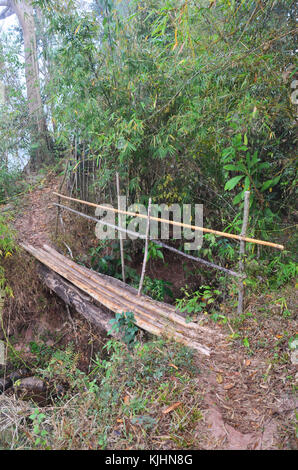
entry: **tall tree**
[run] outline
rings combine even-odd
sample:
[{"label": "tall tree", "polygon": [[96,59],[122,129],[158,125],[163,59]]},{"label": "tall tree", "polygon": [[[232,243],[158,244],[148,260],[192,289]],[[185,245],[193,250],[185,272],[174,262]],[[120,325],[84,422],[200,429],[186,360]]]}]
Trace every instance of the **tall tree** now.
[{"label": "tall tree", "polygon": [[35,169],[49,160],[50,148],[50,140],[48,134],[41,96],[38,60],[37,55],[37,46],[33,5],[31,0],[0,0],[0,6],[5,7],[0,14],[0,21],[12,15],[16,15],[23,32],[25,55],[25,73],[28,105],[31,130],[32,143],[31,162],[31,167]]}]

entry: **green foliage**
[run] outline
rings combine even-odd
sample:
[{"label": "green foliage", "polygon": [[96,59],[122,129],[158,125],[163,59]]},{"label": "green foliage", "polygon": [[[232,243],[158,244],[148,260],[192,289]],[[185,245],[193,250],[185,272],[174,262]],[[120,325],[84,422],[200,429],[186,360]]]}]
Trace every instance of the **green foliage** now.
[{"label": "green foliage", "polygon": [[[245,191],[254,190],[255,197],[259,198],[259,202],[264,202],[260,193],[268,189],[272,192],[272,188],[280,181],[280,174],[275,178],[264,181],[264,176],[265,170],[271,169],[270,163],[266,161],[262,162],[258,155],[258,151],[257,150],[252,153],[249,151],[247,135],[245,134],[242,141],[242,134],[237,134],[232,139],[232,145],[226,148],[222,153],[222,160],[224,164],[223,169],[227,171],[226,176],[231,172],[238,174],[227,181],[224,189],[229,191],[233,190],[236,186],[241,188],[240,192],[233,198],[233,204],[237,204],[243,200]],[[254,201],[252,201],[252,205],[254,205]]]},{"label": "green foliage", "polygon": [[283,317],[286,318],[291,317],[291,313],[288,308],[286,298],[284,297],[280,297],[282,298],[277,299],[274,303],[280,306],[280,310]]},{"label": "green foliage", "polygon": [[[10,257],[17,248],[15,243],[14,234],[12,230],[8,224],[7,218],[0,216],[0,259]],[[0,264],[0,291],[3,296],[8,295],[12,296],[13,294],[11,289],[6,283],[4,269]],[[1,314],[0,319],[2,319]]]},{"label": "green foliage", "polygon": [[71,342],[65,351],[61,350],[57,350],[52,353],[51,357],[46,366],[43,363],[42,368],[38,369],[40,375],[47,381],[55,384],[55,381],[58,377],[62,384],[64,384],[68,392],[65,396],[67,397],[70,392],[79,390],[86,387],[87,378],[83,372],[78,369],[78,362],[79,354],[75,353],[73,344]]},{"label": "green foliage", "polygon": [[[175,372],[178,377],[180,369],[187,370],[191,373],[197,373],[199,372],[195,364],[193,351],[187,347],[174,343],[169,344],[165,341],[161,339],[155,339],[153,342],[137,343],[132,354],[128,351],[123,351],[123,347],[117,341],[112,340],[108,347],[110,357],[110,361],[97,361],[101,365],[94,370],[104,369],[109,374],[105,376],[110,382],[113,378],[112,372],[108,370],[111,369],[116,373],[115,366],[120,370],[123,364],[125,371],[130,371],[129,376],[126,377],[126,385],[129,389],[133,389],[137,384],[144,383],[149,384],[153,382],[160,383],[161,378],[165,381]],[[141,362],[142,367],[138,367]]]},{"label": "green foliage", "polygon": [[[143,344],[137,343],[133,351],[114,339],[106,344],[105,357],[97,355],[94,359],[94,366],[89,374],[80,371],[77,366],[77,357],[72,348],[62,351],[55,351],[47,367],[38,371],[48,384],[62,384],[66,392],[55,399],[55,405],[37,409],[35,404],[18,429],[18,435],[14,436],[9,443],[9,448],[17,448],[22,444],[23,449],[103,449],[110,445],[112,439],[119,449],[128,444],[140,449],[147,447],[160,425],[174,440],[183,435],[184,428],[178,428],[177,423],[183,422],[188,433],[197,426],[197,422],[202,416],[199,408],[201,391],[197,388],[197,378],[198,370],[193,352],[184,346],[159,339]],[[161,410],[179,400],[187,402],[187,407],[172,413],[165,420]],[[122,431],[115,434],[115,429]]]},{"label": "green foliage", "polygon": [[[204,202],[205,224],[238,233],[241,229],[241,207],[244,191],[251,189],[250,235],[266,239],[279,238],[278,224],[289,211],[295,197],[294,130],[294,107],[289,99],[290,79],[285,83],[282,74],[292,60],[289,51],[295,51],[293,36],[289,33],[292,27],[292,6],[284,1],[277,6],[273,0],[261,6],[254,1],[242,2],[236,7],[233,2],[221,1],[210,5],[146,0],[140,5],[133,1],[123,7],[106,0],[100,3],[101,17],[96,6],[94,13],[82,12],[76,4],[62,8],[54,1],[43,10],[47,20],[48,41],[54,43],[51,51],[52,75],[46,86],[46,95],[56,97],[51,104],[55,140],[63,148],[71,148],[76,137],[79,157],[84,152],[91,166],[95,161],[95,172],[90,189],[95,192],[100,190],[103,197],[110,197],[110,180],[118,170],[132,202],[149,193],[156,202]],[[209,246],[203,248],[208,259],[231,264],[237,262],[238,253],[233,242],[217,239]],[[91,256],[94,269],[117,277],[121,277],[120,256],[96,248]],[[162,251],[150,242],[148,259],[163,259]],[[288,45],[275,33],[280,29]],[[77,171],[78,161],[73,161],[72,172]]]},{"label": "green foliage", "polygon": [[[203,246],[199,252],[199,256],[203,258],[208,259],[212,262],[214,259],[218,260],[218,263],[223,265],[227,263],[236,262],[238,258],[238,251],[237,247],[229,239],[216,237],[215,235],[211,234],[203,234]],[[236,219],[239,219],[239,214],[230,225],[225,228],[227,232],[239,232],[239,227],[242,223],[242,221]]]},{"label": "green foliage", "polygon": [[[295,200],[296,173],[295,162],[295,107],[290,99],[291,80],[295,78],[294,66],[295,46],[293,31],[295,26],[293,2],[271,0],[261,3],[253,0],[237,3],[225,0],[199,3],[158,0],[135,1],[122,3],[105,0],[92,4],[92,10],[84,9],[74,0],[66,4],[53,0],[49,2],[36,1],[43,14],[43,33],[39,32],[43,64],[47,74],[41,85],[58,157],[76,147],[77,158],[70,162],[71,175],[92,173],[88,190],[91,197],[100,191],[102,200],[112,197],[110,180],[118,170],[127,190],[128,202],[151,196],[156,203],[169,202],[204,203],[205,224],[239,233],[241,225],[239,214],[245,189],[251,189],[251,210],[250,231],[259,238],[280,238],[279,225],[283,218],[289,216]],[[9,100],[0,108],[1,160],[5,163],[7,134],[12,145],[20,136],[19,148],[26,149],[29,130],[24,115],[26,108],[24,94],[23,65],[19,59],[22,42],[21,35],[8,33],[3,38],[0,77],[7,85]],[[92,262],[94,269],[120,277],[120,258],[95,247]],[[238,258],[232,243],[217,241],[206,249],[208,258],[233,262]],[[163,259],[162,251],[150,244],[148,259]],[[86,192],[88,180],[77,178],[78,190]],[[22,129],[14,129],[13,123],[26,122]],[[5,183],[0,191],[8,192]],[[84,158],[84,170],[80,167]]]},{"label": "green foliage", "polygon": [[181,312],[185,312],[188,314],[187,321],[191,321],[196,319],[196,315],[204,311],[215,302],[216,299],[221,295],[220,291],[209,286],[201,286],[199,290],[191,293],[188,290],[187,285],[186,288],[182,288],[182,292],[184,293],[184,297],[181,299],[176,299],[176,306]]},{"label": "green foliage", "polygon": [[42,413],[37,407],[33,412],[29,417],[29,418],[32,422],[33,428],[33,434],[35,438],[34,445],[38,447],[40,446],[42,447],[46,446],[46,439],[45,439],[48,434],[48,432],[46,429],[42,429],[43,424],[46,418],[46,414]]},{"label": "green foliage", "polygon": [[[121,264],[120,249],[119,242],[101,241],[98,246],[90,249],[91,263],[92,269],[117,278],[121,279]],[[126,273],[128,276],[130,278],[134,277],[134,273],[132,269],[126,266]],[[124,250],[124,259],[129,262],[132,260],[130,255]]]},{"label": "green foliage", "polygon": [[18,180],[20,176],[20,172],[16,169],[8,169],[4,163],[0,164],[0,203],[5,202],[12,196],[18,193],[23,186],[19,183],[18,185]]},{"label": "green foliage", "polygon": [[[289,83],[284,83],[281,73],[295,54],[294,37],[289,33],[293,27],[293,6],[284,1],[277,6],[273,0],[261,5],[252,0],[238,4],[226,1],[202,4],[145,0],[140,4],[134,1],[122,6],[109,1],[103,1],[92,13],[80,10],[78,6],[72,3],[62,8],[56,0],[46,6],[39,2],[48,21],[48,41],[54,44],[51,52],[52,76],[46,87],[47,95],[56,97],[51,104],[52,117],[55,123],[55,140],[64,147],[70,147],[74,134],[78,138],[80,149],[88,149],[88,158],[100,164],[101,182],[94,181],[94,188],[104,185],[115,169],[119,170],[133,200],[140,194],[150,194],[159,202],[174,200],[180,202],[196,202],[202,200],[208,209],[239,203],[244,189],[250,187],[255,193],[255,200],[262,203],[259,208],[259,217],[264,220],[268,202],[274,215],[279,212],[279,200],[289,195],[292,199],[295,178],[294,161],[294,108],[289,99]],[[224,221],[229,223],[234,214],[225,209]],[[210,189],[215,200],[210,199]],[[218,220],[215,212],[212,220]],[[282,30],[280,37],[275,33]]]},{"label": "green foliage", "polygon": [[45,367],[45,366],[53,355],[53,349],[45,344],[43,343],[37,343],[33,341],[29,342],[30,351],[36,358],[34,362],[35,367]]},{"label": "green foliage", "polygon": [[15,30],[10,29],[6,32],[0,31],[0,61],[1,65],[0,70],[0,201],[15,193],[17,188],[14,183],[18,174],[18,168],[20,165],[20,155],[26,155],[29,148],[28,139],[28,134],[30,127],[28,116],[28,110],[26,105],[25,90],[24,69],[22,43],[22,37],[19,30]]},{"label": "green foliage", "polygon": [[7,218],[4,217],[0,215],[0,256],[5,257],[11,256],[14,251],[15,251],[16,247],[14,236],[14,233],[10,226],[9,226],[7,222]]},{"label": "green foliage", "polygon": [[224,324],[227,323],[228,320],[227,319],[224,315],[218,313],[214,313],[210,315],[210,318],[216,323]]},{"label": "green foliage", "polygon": [[143,293],[149,295],[153,298],[159,301],[163,301],[165,300],[165,296],[173,297],[173,293],[171,289],[171,284],[170,282],[159,279],[153,279],[145,275],[144,280],[143,289]]},{"label": "green foliage", "polygon": [[136,342],[136,337],[138,330],[138,328],[135,323],[135,318],[133,312],[125,312],[121,313],[116,313],[115,318],[109,321],[112,327],[109,333],[113,331],[120,333],[122,341],[127,345],[130,349],[134,347]]},{"label": "green foliage", "polygon": [[147,261],[150,259],[154,260],[161,259],[163,262],[164,260],[164,256],[162,250],[162,248],[152,242],[149,242],[148,246],[148,250]]},{"label": "green foliage", "polygon": [[266,268],[266,274],[270,279],[270,283],[271,287],[275,288],[279,288],[288,282],[296,278],[298,273],[298,268],[297,263],[289,259],[285,259],[284,254],[279,254],[272,259],[268,264]]}]

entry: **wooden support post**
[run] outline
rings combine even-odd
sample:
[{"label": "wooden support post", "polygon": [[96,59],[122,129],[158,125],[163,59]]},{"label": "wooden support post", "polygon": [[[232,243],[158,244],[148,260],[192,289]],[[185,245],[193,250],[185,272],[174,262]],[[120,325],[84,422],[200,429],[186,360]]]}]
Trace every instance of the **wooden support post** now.
[{"label": "wooden support post", "polygon": [[[122,279],[125,284],[125,270],[124,251],[123,236],[121,231],[119,231],[120,249],[121,257],[122,275]],[[117,171],[116,176],[117,198],[118,200],[118,210],[122,209],[121,208],[120,197],[120,190],[119,175]],[[119,216],[118,226],[119,224],[122,228],[122,214],[119,213],[118,218]]]},{"label": "wooden support post", "polygon": [[[61,204],[61,199],[60,195],[58,195],[58,199],[57,214],[56,221],[55,236],[57,239],[59,228],[59,219],[61,222],[61,207],[59,207],[59,204]],[[68,167],[71,157],[70,155],[65,165],[65,169],[62,181],[59,188],[59,193],[60,193],[62,189],[66,179],[67,175]]]},{"label": "wooden support post", "polygon": [[147,260],[148,254],[148,248],[150,233],[150,224],[151,204],[151,198],[149,199],[148,210],[148,214],[146,232],[145,246],[144,255],[143,265],[142,270],[140,282],[138,292],[138,296],[140,296],[143,285],[146,267]]},{"label": "wooden support post", "polygon": [[[244,279],[245,277],[245,262],[244,258],[245,254],[245,240],[241,240],[240,243],[239,271],[243,278],[239,280],[239,286],[238,301],[237,314],[242,314],[243,312],[244,295],[245,287]],[[244,205],[243,222],[242,226],[241,237],[246,237],[247,228],[248,224],[249,210],[250,196],[250,192],[246,190],[244,198]]]},{"label": "wooden support post", "polygon": [[61,199],[58,195],[57,213],[56,220],[55,234],[55,238],[57,238],[59,230],[59,221],[61,213],[60,202],[61,204]]}]

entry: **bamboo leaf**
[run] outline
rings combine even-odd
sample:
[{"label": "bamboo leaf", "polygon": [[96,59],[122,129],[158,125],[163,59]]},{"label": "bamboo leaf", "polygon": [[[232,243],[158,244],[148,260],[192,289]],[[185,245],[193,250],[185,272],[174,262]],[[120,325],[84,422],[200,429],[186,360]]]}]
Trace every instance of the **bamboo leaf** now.
[{"label": "bamboo leaf", "polygon": [[241,176],[236,176],[229,180],[226,184],[224,189],[229,191],[235,188],[235,187],[245,175],[239,175]]}]

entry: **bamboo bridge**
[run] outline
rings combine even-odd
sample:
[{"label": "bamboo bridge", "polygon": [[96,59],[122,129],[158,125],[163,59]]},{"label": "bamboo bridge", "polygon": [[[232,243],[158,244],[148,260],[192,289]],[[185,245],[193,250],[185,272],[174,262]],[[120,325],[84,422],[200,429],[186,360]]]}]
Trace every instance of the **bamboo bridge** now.
[{"label": "bamboo bridge", "polygon": [[211,351],[210,346],[216,339],[223,336],[212,329],[193,322],[187,322],[182,314],[174,306],[154,300],[146,295],[138,296],[138,290],[115,278],[96,272],[78,264],[47,245],[40,247],[34,247],[30,244],[22,243],[22,247],[42,264],[39,271],[44,282],[69,305],[73,306],[84,316],[93,323],[106,331],[112,329],[109,320],[114,317],[110,313],[133,312],[137,326],[155,335],[171,338],[192,348],[204,355],[210,356]]}]

